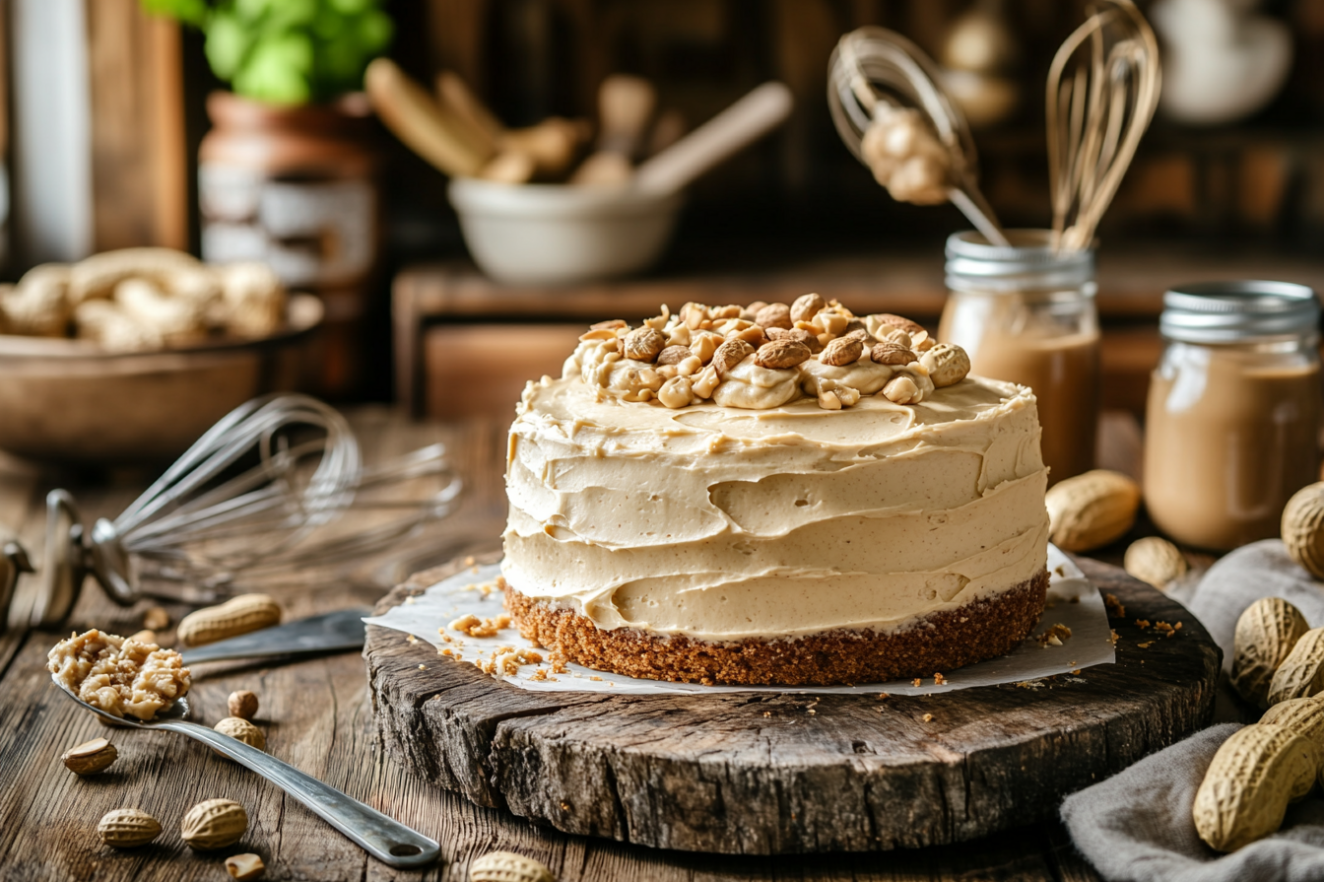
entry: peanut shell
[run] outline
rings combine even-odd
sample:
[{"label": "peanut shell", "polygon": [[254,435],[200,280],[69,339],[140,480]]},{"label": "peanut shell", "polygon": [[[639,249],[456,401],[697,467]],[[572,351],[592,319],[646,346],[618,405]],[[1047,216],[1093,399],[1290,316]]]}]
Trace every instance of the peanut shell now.
[{"label": "peanut shell", "polygon": [[1317,579],[1324,579],[1324,483],[1316,483],[1298,490],[1289,500],[1284,508],[1281,520],[1281,531],[1282,539],[1291,558]]},{"label": "peanut shell", "polygon": [[1247,701],[1262,709],[1269,705],[1268,695],[1275,672],[1309,628],[1305,617],[1294,605],[1279,597],[1264,597],[1247,607],[1237,621],[1234,634],[1234,650],[1230,681],[1235,691]]},{"label": "peanut shell", "polygon": [[239,841],[246,831],[248,823],[246,811],[239,803],[226,799],[210,799],[193,806],[186,814],[181,824],[181,836],[187,845],[196,850],[212,850],[226,847]]},{"label": "peanut shell", "polygon": [[1045,499],[1050,518],[1050,540],[1063,550],[1077,552],[1087,551],[1109,544],[1124,535],[1133,525],[1140,502],[1140,489],[1134,481],[1121,473],[1104,470],[1094,470],[1062,481],[1048,490]]},{"label": "peanut shell", "polygon": [[1317,628],[1305,632],[1296,642],[1291,651],[1277,668],[1270,682],[1267,699],[1269,706],[1285,700],[1313,696],[1324,690],[1324,628]]},{"label": "peanut shell", "polygon": [[1152,536],[1140,539],[1130,545],[1125,553],[1124,568],[1129,574],[1164,591],[1168,584],[1185,573],[1188,567],[1185,558],[1176,546],[1161,537]]},{"label": "peanut shell", "polygon": [[1273,725],[1251,725],[1234,733],[1217,751],[1196,794],[1192,810],[1193,821],[1200,838],[1217,851],[1232,852],[1277,830],[1281,824],[1289,801],[1306,793],[1313,786],[1320,763],[1320,750],[1308,739],[1284,727]]},{"label": "peanut shell", "polygon": [[104,815],[100,820],[97,827],[98,834],[104,843],[115,848],[126,848],[139,846],[149,843],[159,835],[162,829],[160,823],[149,814],[137,809],[116,809]]},{"label": "peanut shell", "polygon": [[177,631],[178,638],[186,646],[195,647],[279,624],[281,617],[281,608],[270,596],[259,594],[247,594],[238,596],[220,605],[201,609],[184,617],[180,622]]},{"label": "peanut shell", "polygon": [[470,868],[470,882],[556,882],[556,878],[546,866],[531,858],[511,852],[500,851],[489,853],[475,860]]},{"label": "peanut shell", "polygon": [[265,737],[262,730],[246,719],[235,716],[222,719],[214,727],[215,731],[225,734],[259,750],[265,751],[266,747]]}]

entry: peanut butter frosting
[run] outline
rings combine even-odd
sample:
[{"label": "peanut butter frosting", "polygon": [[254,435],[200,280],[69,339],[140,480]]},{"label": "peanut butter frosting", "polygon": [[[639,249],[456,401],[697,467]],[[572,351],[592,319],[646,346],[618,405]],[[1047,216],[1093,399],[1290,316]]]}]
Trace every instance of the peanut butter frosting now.
[{"label": "peanut butter frosting", "polygon": [[[822,301],[803,323],[820,346],[819,357],[776,368],[775,353],[760,357],[779,334],[716,370],[722,353],[695,339],[714,332],[717,346],[751,330],[708,313],[693,330],[666,317],[657,326],[664,348],[620,325],[595,329],[568,360],[562,378],[528,383],[510,431],[506,480],[510,505],[503,572],[510,587],[531,598],[575,610],[603,629],[631,628],[710,641],[795,637],[841,628],[899,630],[934,612],[952,610],[1019,585],[1045,571],[1048,529],[1035,398],[1025,387],[977,377],[943,377],[945,362],[927,365],[913,349],[906,364],[886,364],[890,323],[859,319]],[[851,358],[848,338],[851,324],[863,325],[862,344],[884,358]],[[667,398],[666,384],[676,377],[693,378],[686,393]],[[689,373],[660,373],[690,358]],[[899,377],[910,385],[895,395],[884,394]],[[910,350],[922,330],[904,340]]]}]

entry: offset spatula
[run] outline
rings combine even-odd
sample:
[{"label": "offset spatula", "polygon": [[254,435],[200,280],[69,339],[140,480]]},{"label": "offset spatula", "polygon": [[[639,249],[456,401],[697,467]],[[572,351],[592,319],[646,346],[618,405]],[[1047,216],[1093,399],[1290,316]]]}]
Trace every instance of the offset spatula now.
[{"label": "offset spatula", "polygon": [[365,641],[365,627],[362,618],[372,612],[365,608],[351,608],[310,617],[184,651],[182,655],[184,664],[237,659],[315,655],[361,648]]}]

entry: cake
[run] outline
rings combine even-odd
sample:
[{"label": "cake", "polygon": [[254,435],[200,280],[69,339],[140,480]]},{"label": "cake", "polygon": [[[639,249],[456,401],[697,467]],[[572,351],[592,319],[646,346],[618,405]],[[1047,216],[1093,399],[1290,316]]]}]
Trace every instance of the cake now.
[{"label": "cake", "polygon": [[936,675],[1009,652],[1032,631],[1045,605],[1048,520],[1035,398],[1029,388],[968,375],[970,361],[958,347],[934,342],[919,325],[894,315],[858,316],[811,293],[791,304],[712,307],[691,303],[632,327],[619,319],[592,326],[566,362],[561,376],[528,383],[510,430],[506,480],[510,509],[501,571],[506,606],[522,634],[567,661],[635,677],[707,683],[788,685],[865,683]]}]

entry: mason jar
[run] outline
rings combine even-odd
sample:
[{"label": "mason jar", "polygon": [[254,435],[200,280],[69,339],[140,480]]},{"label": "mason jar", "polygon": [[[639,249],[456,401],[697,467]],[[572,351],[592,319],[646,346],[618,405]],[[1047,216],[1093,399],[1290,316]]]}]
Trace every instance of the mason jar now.
[{"label": "mason jar", "polygon": [[970,356],[973,374],[1027,385],[1035,392],[1042,431],[1042,452],[1051,484],[1093,468],[1099,405],[1099,343],[1094,254],[1092,250],[1058,253],[1051,247],[1051,230],[1011,230],[1006,232],[1012,247],[993,245],[973,230],[952,235],[946,242],[946,284],[949,291],[937,338],[962,346]]},{"label": "mason jar", "polygon": [[1314,292],[1308,287],[1284,282],[1242,281],[1192,284],[1166,292],[1160,328],[1167,345],[1151,379],[1147,405],[1143,491],[1148,512],[1157,527],[1178,542],[1214,550],[1227,550],[1250,542],[1279,536],[1281,512],[1293,492],[1318,480],[1318,436],[1320,405],[1319,306]]}]

